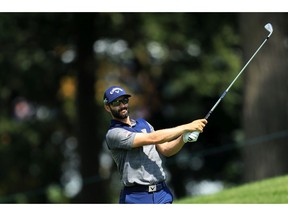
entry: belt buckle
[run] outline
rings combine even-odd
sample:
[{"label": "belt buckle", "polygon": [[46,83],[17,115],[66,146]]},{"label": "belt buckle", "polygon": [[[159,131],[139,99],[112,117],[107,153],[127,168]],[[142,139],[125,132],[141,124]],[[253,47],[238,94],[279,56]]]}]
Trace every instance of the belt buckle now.
[{"label": "belt buckle", "polygon": [[148,192],[155,192],[157,189],[157,185],[149,185],[148,190]]}]

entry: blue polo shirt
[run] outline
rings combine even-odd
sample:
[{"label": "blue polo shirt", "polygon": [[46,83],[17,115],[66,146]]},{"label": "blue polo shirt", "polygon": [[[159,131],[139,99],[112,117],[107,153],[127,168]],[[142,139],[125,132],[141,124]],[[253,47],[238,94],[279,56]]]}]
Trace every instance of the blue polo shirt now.
[{"label": "blue polo shirt", "polygon": [[165,180],[166,178],[162,165],[162,161],[160,156],[157,150],[155,145],[147,145],[140,147],[132,148],[133,141],[136,133],[149,133],[155,130],[153,128],[149,123],[143,119],[139,119],[135,120],[131,119],[132,126],[126,124],[119,121],[111,120],[111,124],[109,129],[106,135],[106,142],[119,171],[121,180],[124,186],[132,186],[136,184],[145,185],[149,185],[157,183]]}]

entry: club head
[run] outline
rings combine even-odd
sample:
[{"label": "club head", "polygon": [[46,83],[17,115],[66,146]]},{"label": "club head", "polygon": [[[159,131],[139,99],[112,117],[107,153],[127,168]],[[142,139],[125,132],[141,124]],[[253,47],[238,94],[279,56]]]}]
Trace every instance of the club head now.
[{"label": "club head", "polygon": [[268,22],[265,26],[265,28],[270,34],[269,33],[268,38],[270,37],[273,32],[273,28],[271,24],[269,23]]}]

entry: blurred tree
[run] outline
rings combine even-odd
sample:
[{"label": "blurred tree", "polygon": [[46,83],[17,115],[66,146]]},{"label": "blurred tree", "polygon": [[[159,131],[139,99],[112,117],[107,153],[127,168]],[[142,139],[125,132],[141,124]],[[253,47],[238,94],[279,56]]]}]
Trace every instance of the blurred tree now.
[{"label": "blurred tree", "polygon": [[[132,93],[131,104],[133,117],[144,117],[157,129],[171,127],[205,116],[227,86],[239,71],[242,55],[239,43],[238,14],[233,13],[14,13],[12,14],[0,14],[0,105],[0,202],[7,202],[117,202],[119,187],[115,182],[119,182],[119,177],[105,148],[104,136],[109,124],[110,116],[103,110],[103,92],[110,85],[121,84]],[[187,144],[177,156],[164,159],[171,185],[177,197],[190,195],[189,188],[192,182],[208,179],[237,183],[241,182],[241,170],[237,168],[241,157],[237,149],[210,154],[194,155],[194,152],[205,151],[211,148],[224,148],[227,144],[235,142],[237,133],[241,129],[239,112],[242,107],[242,83],[240,78],[209,120],[209,124],[197,143]]]},{"label": "blurred tree", "polygon": [[[76,48],[77,57],[75,70],[77,70],[77,99],[76,97],[77,105],[77,125],[79,149],[81,160],[81,169],[82,178],[86,180],[98,174],[100,169],[99,161],[99,157],[102,147],[103,136],[100,136],[96,120],[101,118],[100,112],[100,107],[96,106],[95,99],[95,85],[96,81],[95,76],[95,65],[93,49],[94,41],[97,39],[95,33],[95,20],[98,20],[98,15],[86,13],[84,14],[74,14],[75,34],[77,37],[76,43],[77,49]],[[90,184],[84,184],[82,189],[76,200],[77,202],[92,203],[102,203],[108,202],[108,195],[107,190],[109,187],[99,176],[98,181]],[[101,29],[97,29],[98,32]]]},{"label": "blurred tree", "polygon": [[249,13],[240,15],[240,21],[245,59],[248,59],[248,53],[252,53],[251,48],[257,46],[267,33],[263,27],[266,23],[270,22],[274,28],[274,32],[270,39],[250,65],[245,76],[245,83],[244,88],[245,92],[244,103],[244,117],[243,122],[245,135],[246,139],[258,141],[249,143],[243,150],[244,171],[244,177],[246,181],[253,181],[288,173],[288,160],[286,154],[288,150],[287,142],[288,138],[287,126],[286,123],[288,119],[288,106],[286,93],[288,92],[288,77],[287,70],[288,64],[286,60],[287,56],[287,29],[288,25],[287,18],[287,14],[279,13],[273,13],[269,14],[263,13]]},{"label": "blurred tree", "polygon": [[[66,31],[67,17],[69,20],[69,15],[62,20],[60,14],[37,14],[5,13],[0,15],[0,41],[2,49],[0,56],[0,89],[0,101],[1,105],[0,112],[0,151],[1,169],[0,193],[2,197],[11,194],[5,202],[53,202],[48,195],[50,185],[59,185],[62,172],[61,164],[64,160],[63,150],[65,145],[65,140],[72,135],[71,122],[61,110],[61,101],[58,94],[59,82],[60,77],[66,73],[65,66],[61,60],[61,55],[59,47],[64,47]],[[60,194],[60,202],[67,202],[66,198]],[[61,38],[64,42],[60,45]],[[50,36],[53,31],[53,37]]]}]

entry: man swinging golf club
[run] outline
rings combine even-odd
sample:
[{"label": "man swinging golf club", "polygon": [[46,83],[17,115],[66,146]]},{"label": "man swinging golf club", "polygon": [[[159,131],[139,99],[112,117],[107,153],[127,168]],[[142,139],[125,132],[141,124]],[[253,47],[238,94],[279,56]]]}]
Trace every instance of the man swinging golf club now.
[{"label": "man swinging golf club", "polygon": [[121,192],[119,203],[173,203],[173,197],[165,182],[166,177],[162,166],[162,162],[159,153],[165,156],[171,156],[179,152],[186,142],[195,142],[207,123],[208,118],[227,93],[234,83],[273,33],[273,26],[268,22],[264,27],[269,33],[256,51],[231,83],[205,117],[204,119],[195,120],[190,123],[171,128],[154,131],[153,127],[149,123],[143,119],[130,119],[129,115],[128,104],[130,95],[126,93],[124,89],[118,86],[113,86],[107,89],[104,94],[104,105],[106,110],[111,113],[112,119],[110,127],[106,135],[106,141],[108,146],[117,165],[124,188]]},{"label": "man swinging golf club", "polygon": [[121,86],[111,86],[104,92],[104,106],[106,111],[110,113],[112,118],[110,127],[106,135],[106,142],[108,147],[117,166],[123,186],[120,196],[119,203],[145,203],[149,204],[156,203],[173,203],[173,196],[165,182],[166,176],[162,166],[162,161],[159,154],[169,157],[179,152],[186,142],[189,142],[188,137],[191,132],[197,131],[202,134],[204,128],[207,123],[207,119],[200,119],[175,127],[166,129],[156,130],[144,119],[139,119],[135,120],[129,117],[129,98],[132,96],[125,91]]}]

